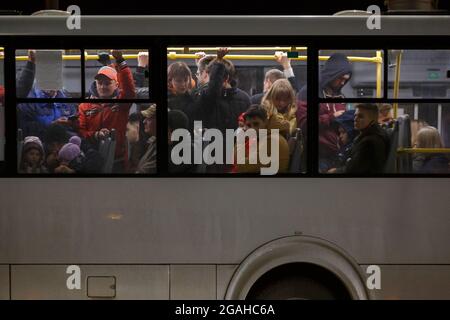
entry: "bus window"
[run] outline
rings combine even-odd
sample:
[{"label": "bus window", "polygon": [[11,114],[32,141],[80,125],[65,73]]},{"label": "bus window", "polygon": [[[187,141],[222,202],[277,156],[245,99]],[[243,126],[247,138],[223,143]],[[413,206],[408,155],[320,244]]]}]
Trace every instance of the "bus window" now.
[{"label": "bus window", "polygon": [[[450,98],[450,50],[389,50],[389,98]],[[396,76],[399,76],[399,87],[396,91],[395,82]]]},{"label": "bus window", "polygon": [[[413,103],[409,104],[399,103],[344,103],[343,108],[344,112],[332,120],[328,132],[321,131],[319,138],[319,168],[321,173],[335,173],[359,175],[381,174],[385,173],[416,174],[450,174],[449,162],[450,158],[450,143],[449,138],[450,130],[450,104]],[[336,147],[334,152],[329,151],[333,145],[329,143],[331,137],[335,137]]]},{"label": "bus window", "polygon": [[[216,47],[176,46],[167,48],[168,64],[168,98],[169,172],[179,174],[257,174],[298,173],[305,172],[302,134],[297,123],[297,94],[306,83],[306,48],[293,46],[277,47],[256,47],[234,46],[223,48]],[[273,154],[271,147],[278,145]]]},{"label": "bus window", "polygon": [[398,116],[396,118],[407,116],[410,120],[410,136],[409,145],[400,145],[397,149],[397,172],[404,173],[433,174],[441,174],[450,173],[450,104],[448,103],[417,103],[405,104],[401,103],[394,106],[393,114]]},{"label": "bus window", "polygon": [[18,98],[63,98],[77,98],[81,97],[81,77],[80,50],[38,50],[31,49],[27,50],[16,50],[16,94]]},{"label": "bus window", "polygon": [[4,53],[3,48],[0,48],[0,162],[3,162],[5,158],[4,156],[5,136],[5,118],[4,101],[5,97],[4,82],[5,82],[4,77]]},{"label": "bus window", "polygon": [[320,50],[319,55],[319,98],[379,98],[383,97],[383,50]]},{"label": "bus window", "polygon": [[[153,103],[146,105],[141,112],[130,112],[132,102],[124,103],[104,103],[86,102],[78,104],[62,103],[32,102],[34,103],[22,103],[17,106],[18,114],[18,162],[17,166],[19,173],[54,174],[149,174],[156,173],[156,107]],[[53,121],[49,118],[54,110],[64,112],[63,116]]]},{"label": "bus window", "polygon": [[[119,60],[118,64],[111,49],[87,49],[85,56],[85,90],[87,98],[99,98],[103,94],[97,90],[96,83],[94,80],[100,68],[106,67],[121,68],[121,64],[125,63],[131,70],[134,81],[135,92],[135,96],[117,96],[117,98],[149,99],[149,53],[147,49],[133,50],[129,49],[125,50],[121,50],[122,56]],[[141,105],[137,104],[133,104],[132,111],[141,111]]]},{"label": "bus window", "polygon": [[[85,78],[87,98],[82,98],[80,94],[81,76],[73,63],[79,63],[80,53],[73,50],[60,51],[38,50],[29,50],[25,52],[19,52],[19,61],[23,61],[18,74],[18,91],[29,91],[28,95],[20,94],[19,98],[27,97],[27,101],[19,101],[17,108],[18,161],[17,166],[19,173],[32,174],[156,174],[156,105],[143,99],[138,100],[139,93],[148,98],[148,73],[143,70],[141,79],[126,62],[130,55],[124,50],[108,50],[111,55],[95,55],[96,60],[92,60],[92,51],[88,51],[86,55],[86,73]],[[148,65],[148,54],[142,51],[137,51],[131,65],[138,63]],[[47,70],[50,75],[42,76],[43,70]],[[48,98],[58,98],[54,103]],[[130,100],[120,102],[120,98]],[[78,99],[64,100],[69,97]],[[141,87],[136,87],[139,80]]]}]

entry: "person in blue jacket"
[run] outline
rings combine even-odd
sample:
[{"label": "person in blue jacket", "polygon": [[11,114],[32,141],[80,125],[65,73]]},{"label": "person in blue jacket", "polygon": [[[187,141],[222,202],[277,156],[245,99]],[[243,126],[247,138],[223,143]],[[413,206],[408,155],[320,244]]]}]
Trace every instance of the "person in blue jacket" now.
[{"label": "person in blue jacket", "polygon": [[[43,140],[45,134],[45,130],[52,124],[56,123],[64,126],[70,135],[76,134],[77,113],[78,109],[76,104],[56,102],[55,103],[43,102],[41,103],[22,103],[17,106],[19,128],[22,129],[23,136],[36,136]],[[19,97],[36,98],[48,99],[49,98],[68,98],[68,93],[63,90],[41,90],[34,85],[27,93],[23,90],[17,92]],[[17,77],[17,88],[27,87],[34,82],[35,74],[35,61],[33,53],[29,53],[29,59],[26,64]]]}]

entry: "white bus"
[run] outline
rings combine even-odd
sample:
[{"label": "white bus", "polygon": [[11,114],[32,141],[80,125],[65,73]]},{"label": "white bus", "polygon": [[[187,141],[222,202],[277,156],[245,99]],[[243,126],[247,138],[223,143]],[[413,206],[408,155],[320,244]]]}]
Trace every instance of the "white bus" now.
[{"label": "white bus", "polygon": [[[81,17],[81,29],[67,29],[65,17],[9,17],[0,17],[0,44],[2,51],[0,86],[4,86],[5,144],[0,186],[0,299],[414,299],[450,299],[450,202],[448,196],[450,185],[448,172],[417,172],[411,166],[417,154],[446,154],[450,145],[450,18],[446,16],[382,16],[380,30],[367,28],[366,17],[292,16],[187,16]],[[301,169],[273,176],[218,174],[197,171],[188,174],[170,173],[168,167],[167,124],[167,66],[179,58],[195,73],[195,52],[215,53],[218,47],[229,47],[228,57],[235,65],[241,90],[250,95],[263,92],[264,72],[279,67],[274,52],[282,51],[290,59],[298,91],[307,84],[307,128],[303,132]],[[127,99],[122,104],[132,104],[130,113],[137,112],[139,105],[157,104],[158,144],[157,173],[139,175],[124,171],[104,171],[67,175],[48,173],[41,175],[20,172],[17,165],[22,156],[17,150],[25,145],[20,132],[24,130],[20,105],[69,104],[94,103],[87,98],[99,67],[98,52],[123,47],[122,52],[133,72],[137,72],[139,52],[148,51],[147,87],[149,94],[141,100]],[[367,174],[326,174],[319,167],[319,145],[318,103],[329,103],[318,95],[320,74],[328,57],[337,52],[344,54],[353,65],[352,78],[343,88],[345,109],[350,111],[359,103],[392,104],[393,110],[392,166],[384,172]],[[65,50],[62,64],[51,67],[52,73],[61,70],[65,96],[19,96],[16,91],[20,86],[16,79],[29,59],[29,50]],[[410,124],[436,127],[443,141],[440,148],[413,149]],[[70,286],[74,277],[80,275],[80,286]]]}]

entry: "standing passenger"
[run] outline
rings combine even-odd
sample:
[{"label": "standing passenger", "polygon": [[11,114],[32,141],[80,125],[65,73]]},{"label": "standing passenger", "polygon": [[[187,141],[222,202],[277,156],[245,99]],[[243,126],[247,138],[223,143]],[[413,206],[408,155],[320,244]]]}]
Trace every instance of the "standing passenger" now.
[{"label": "standing passenger", "polygon": [[[321,103],[319,106],[319,171],[326,172],[330,169],[327,165],[330,159],[339,152],[338,135],[335,129],[332,125],[333,120],[337,118],[345,112],[346,107],[345,103]],[[345,98],[341,91],[343,87],[347,84],[351,77],[352,73],[352,67],[346,56],[341,53],[334,53],[326,62],[320,74],[319,83],[319,98]],[[306,124],[308,104],[306,100],[307,96],[307,88],[305,85],[300,91],[298,95],[297,123],[299,128],[301,128],[303,132],[307,134],[307,128]]]},{"label": "standing passenger", "polygon": [[268,129],[279,129],[281,134],[284,136],[287,134],[291,134],[297,129],[296,112],[297,108],[296,103],[295,93],[289,81],[285,79],[280,79],[275,81],[262,100],[262,105],[265,109],[268,115],[269,120]]},{"label": "standing passenger", "polygon": [[296,93],[298,89],[294,73],[291,65],[290,60],[286,55],[280,52],[276,54],[276,59],[278,63],[283,67],[283,71],[276,69],[271,69],[266,72],[264,79],[263,88],[263,92],[256,94],[251,97],[251,105],[255,104],[260,105],[264,96],[275,82],[280,79],[287,79]]},{"label": "standing passenger", "polygon": [[192,120],[192,100],[191,91],[193,87],[191,82],[193,81],[191,72],[189,68],[186,63],[182,62],[176,62],[169,65],[168,70],[168,106],[169,110],[179,110],[186,114],[191,122]]},{"label": "standing passenger", "polygon": [[[79,119],[80,133],[82,137],[89,140],[94,143],[107,136],[113,128],[116,130],[116,143],[115,162],[113,168],[113,172],[123,172],[126,153],[125,140],[126,127],[131,103],[82,103],[79,107]],[[96,87],[98,95],[90,98],[111,99],[133,99],[135,96],[135,90],[134,81],[130,69],[127,65],[121,51],[117,50],[112,50],[112,54],[115,59],[114,68],[107,66],[100,68],[95,78]]]},{"label": "standing passenger", "polygon": [[157,158],[156,121],[156,105],[151,105],[149,108],[141,112],[143,117],[144,131],[149,137],[146,144],[146,148],[145,152],[139,162],[137,166],[136,173],[145,173],[149,174],[156,173]]},{"label": "standing passenger", "polygon": [[[194,120],[201,120],[203,128],[213,129],[218,129],[225,136],[226,129],[237,129],[238,125],[237,120],[240,114],[246,111],[250,104],[250,98],[247,93],[237,88],[234,78],[236,72],[233,64],[223,57],[229,52],[226,48],[220,48],[217,53],[217,57],[207,65],[207,72],[209,76],[209,81],[207,85],[194,93]],[[207,169],[209,173],[223,173],[229,171],[228,165],[209,165]],[[227,142],[225,137],[224,140],[224,155]]]}]

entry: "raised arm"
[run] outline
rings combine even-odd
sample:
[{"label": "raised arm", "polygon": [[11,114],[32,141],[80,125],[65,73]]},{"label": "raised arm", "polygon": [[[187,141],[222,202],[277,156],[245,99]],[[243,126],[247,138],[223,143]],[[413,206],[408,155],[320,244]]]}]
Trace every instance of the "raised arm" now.
[{"label": "raised arm", "polygon": [[31,90],[32,89],[35,77],[35,50],[28,50],[28,60],[25,66],[16,77],[16,89],[17,97],[22,98],[26,98]]},{"label": "raised arm", "polygon": [[131,99],[135,98],[135,86],[133,77],[130,69],[123,57],[122,51],[113,49],[111,53],[115,60],[115,66],[118,73],[118,78],[119,86],[120,90],[119,99]]}]

